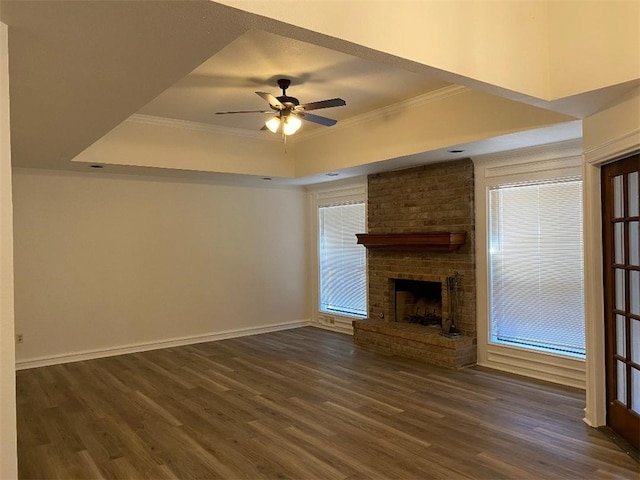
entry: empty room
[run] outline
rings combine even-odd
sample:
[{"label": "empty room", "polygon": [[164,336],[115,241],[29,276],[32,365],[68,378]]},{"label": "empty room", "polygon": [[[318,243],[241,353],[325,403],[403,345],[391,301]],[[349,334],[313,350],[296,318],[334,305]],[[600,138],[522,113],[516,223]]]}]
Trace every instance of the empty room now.
[{"label": "empty room", "polygon": [[286,478],[291,479],[462,479],[639,478],[640,425],[640,2],[636,1],[274,1],[0,0],[0,479]]}]

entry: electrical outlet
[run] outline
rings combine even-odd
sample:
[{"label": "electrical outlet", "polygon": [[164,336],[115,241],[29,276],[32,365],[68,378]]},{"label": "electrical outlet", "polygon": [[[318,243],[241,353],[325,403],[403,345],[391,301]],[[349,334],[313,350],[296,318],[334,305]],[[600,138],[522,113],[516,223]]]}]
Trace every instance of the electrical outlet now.
[{"label": "electrical outlet", "polygon": [[18,333],[17,335],[16,333],[16,343],[20,344],[23,343],[24,339],[24,335],[22,333]]}]

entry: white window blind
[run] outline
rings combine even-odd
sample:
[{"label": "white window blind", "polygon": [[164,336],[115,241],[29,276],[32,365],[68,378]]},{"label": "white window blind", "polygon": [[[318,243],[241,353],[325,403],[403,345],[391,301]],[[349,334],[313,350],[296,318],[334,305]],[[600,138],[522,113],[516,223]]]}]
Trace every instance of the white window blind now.
[{"label": "white window blind", "polygon": [[366,253],[363,246],[357,244],[355,233],[365,233],[365,206],[363,202],[343,205],[325,206],[319,207],[319,265],[320,287],[320,310],[326,312],[366,317]]},{"label": "white window blind", "polygon": [[491,341],[581,357],[585,354],[583,272],[582,205],[582,181],[576,178],[551,180],[538,183],[500,186],[490,190],[490,306],[491,314],[490,323]]}]

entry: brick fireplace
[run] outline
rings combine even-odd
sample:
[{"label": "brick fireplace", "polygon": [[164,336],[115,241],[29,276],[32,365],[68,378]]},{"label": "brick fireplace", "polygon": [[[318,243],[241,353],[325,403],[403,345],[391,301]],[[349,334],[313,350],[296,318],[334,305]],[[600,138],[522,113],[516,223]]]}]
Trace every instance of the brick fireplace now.
[{"label": "brick fireplace", "polygon": [[[464,243],[447,248],[414,245],[409,241],[384,248],[368,248],[367,255],[369,284],[368,295],[369,319],[353,321],[355,345],[380,353],[404,356],[450,368],[459,368],[476,363],[475,260],[474,195],[473,164],[471,160],[466,159],[368,176],[368,235],[374,237],[386,237],[443,232],[454,232],[462,236]],[[461,335],[457,337],[442,337],[440,325],[417,321],[413,323],[408,317],[426,312],[430,314],[435,310],[434,315],[453,320]],[[456,277],[456,305],[450,301],[447,280]],[[415,282],[423,282],[414,292],[408,293]],[[398,302],[402,313],[398,316]]]}]

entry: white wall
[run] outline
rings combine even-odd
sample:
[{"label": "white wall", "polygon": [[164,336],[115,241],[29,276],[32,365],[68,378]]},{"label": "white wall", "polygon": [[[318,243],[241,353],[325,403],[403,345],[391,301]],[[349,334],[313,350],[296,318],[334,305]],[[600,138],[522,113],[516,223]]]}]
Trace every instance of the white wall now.
[{"label": "white wall", "polygon": [[585,415],[585,422],[593,426],[600,426],[606,423],[605,343],[604,338],[603,271],[600,169],[602,165],[614,159],[623,157],[640,150],[640,88],[636,88],[604,110],[585,119],[583,123],[583,143],[584,147],[583,166],[584,196],[585,283],[585,308],[587,355],[587,389]]},{"label": "white wall", "polygon": [[17,478],[16,408],[15,393],[14,319],[13,282],[12,221],[10,128],[9,115],[8,37],[7,25],[0,23],[0,479]]},{"label": "white wall", "polygon": [[620,148],[624,154],[637,150],[640,131],[640,87],[627,93],[605,109],[585,119],[583,125],[584,150],[589,162],[595,157],[615,156],[621,153]]},{"label": "white wall", "polygon": [[126,351],[196,341],[298,325],[309,318],[307,299],[307,253],[305,195],[303,189],[241,187],[143,177],[107,175],[103,172],[69,173],[19,169],[14,174],[16,332],[24,333],[24,343],[17,346],[16,358],[19,368]]}]

